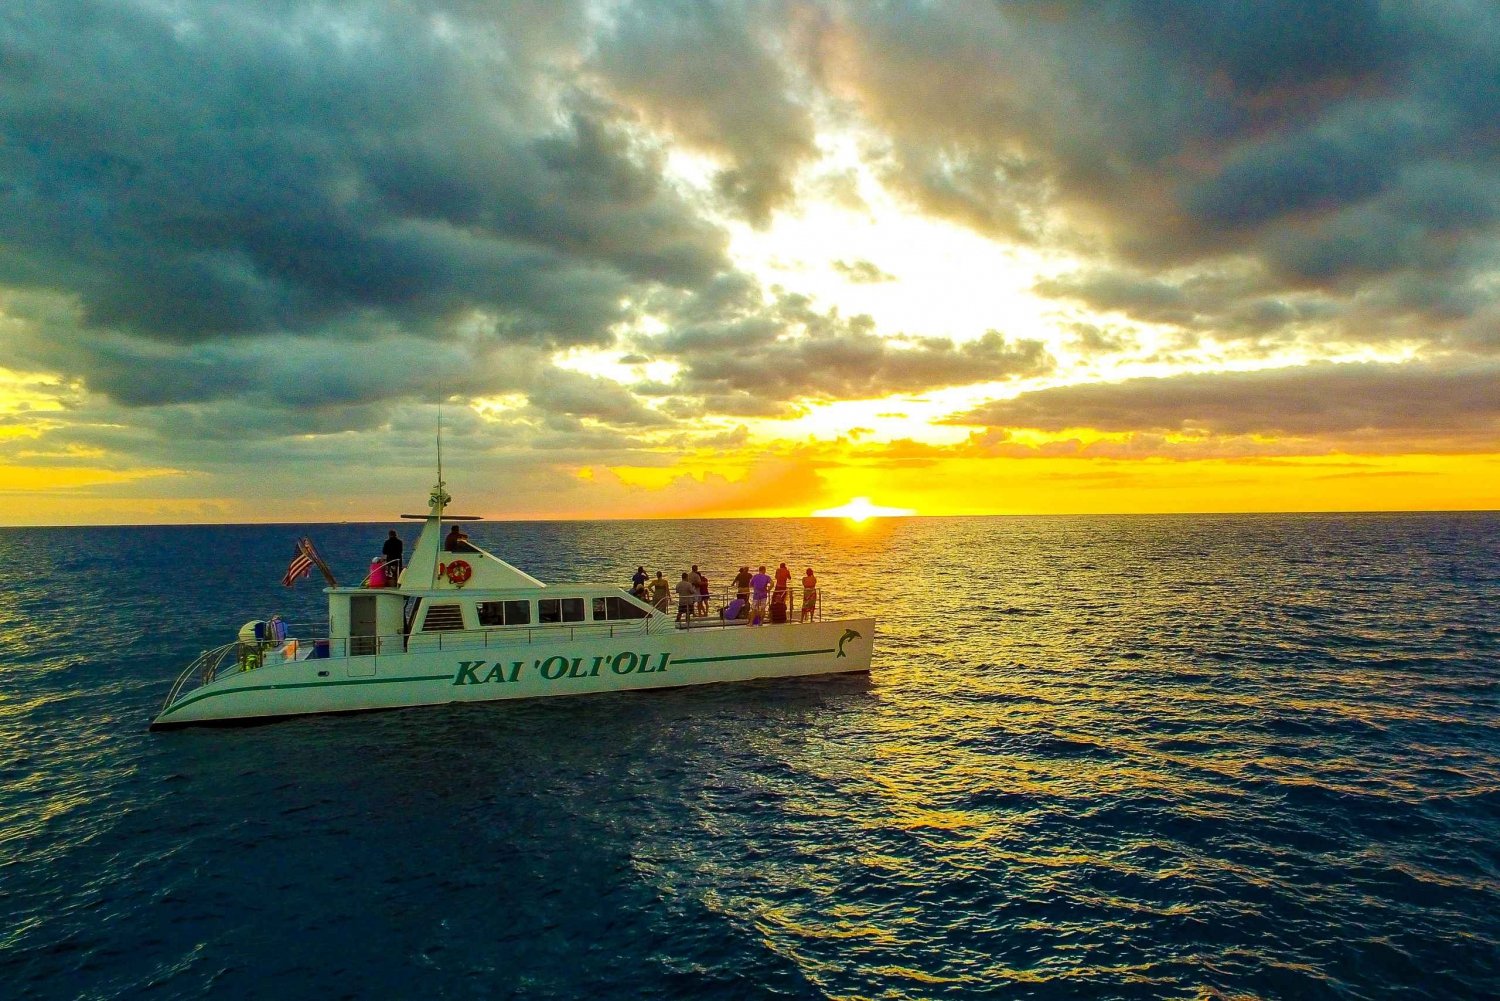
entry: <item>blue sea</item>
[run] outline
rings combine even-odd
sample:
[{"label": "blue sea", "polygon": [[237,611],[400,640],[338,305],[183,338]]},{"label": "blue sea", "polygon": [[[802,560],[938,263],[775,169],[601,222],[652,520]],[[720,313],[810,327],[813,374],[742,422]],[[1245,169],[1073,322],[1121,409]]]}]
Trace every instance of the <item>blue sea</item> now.
[{"label": "blue sea", "polygon": [[9,998],[1379,998],[1488,998],[1500,995],[1500,514],[1271,516],[789,520],[476,524],[473,539],[545,580],[628,581],[631,571],[781,562],[816,568],[835,606],[879,617],[872,674],[298,719],[250,727],[146,731],[173,678],[198,651],[228,641],[241,622],[280,611],[303,636],[325,632],[323,598],[315,581],[279,587],[295,538],[306,530],[350,583],[378,551],[389,525],[0,529],[0,995]]}]

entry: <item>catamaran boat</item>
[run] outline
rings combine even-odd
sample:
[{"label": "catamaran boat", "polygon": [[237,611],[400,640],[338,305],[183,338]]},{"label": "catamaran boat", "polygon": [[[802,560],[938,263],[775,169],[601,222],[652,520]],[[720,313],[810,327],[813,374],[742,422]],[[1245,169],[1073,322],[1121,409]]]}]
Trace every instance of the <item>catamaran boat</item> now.
[{"label": "catamaran boat", "polygon": [[151,729],[224,721],[262,720],[289,716],[671,687],[734,681],[870,671],[875,627],[874,618],[823,618],[823,600],[817,600],[808,621],[758,625],[720,614],[682,621],[634,594],[606,585],[547,585],[451,531],[464,517],[444,515],[450,498],[440,477],[425,515],[403,515],[426,522],[395,587],[384,586],[375,572],[360,587],[339,587],[309,544],[304,550],[328,578],[328,637],[311,639],[286,635],[282,623],[247,622],[235,641],[202,653],[176,680]]}]

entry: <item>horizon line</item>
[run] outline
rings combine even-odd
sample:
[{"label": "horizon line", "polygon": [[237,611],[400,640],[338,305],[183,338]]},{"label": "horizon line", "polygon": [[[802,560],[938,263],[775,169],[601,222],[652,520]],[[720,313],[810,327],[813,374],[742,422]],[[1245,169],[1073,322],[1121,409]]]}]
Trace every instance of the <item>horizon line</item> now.
[{"label": "horizon line", "polygon": [[[1081,518],[1264,517],[1352,515],[1367,516],[1415,515],[1500,514],[1500,508],[1478,508],[1305,509],[1264,511],[1222,510],[1192,511],[1078,512],[1007,512],[891,515],[875,515],[859,520],[859,524],[881,521],[928,520],[963,518]],[[0,524],[0,530],[103,528],[180,528],[195,527],[381,525],[414,524],[397,519],[359,519],[280,521],[92,522],[38,524]],[[603,517],[553,517],[549,518],[488,516],[466,519],[503,524],[560,524],[580,522],[641,522],[755,520],[778,521],[856,521],[848,516],[808,515],[725,515],[706,515]]]}]

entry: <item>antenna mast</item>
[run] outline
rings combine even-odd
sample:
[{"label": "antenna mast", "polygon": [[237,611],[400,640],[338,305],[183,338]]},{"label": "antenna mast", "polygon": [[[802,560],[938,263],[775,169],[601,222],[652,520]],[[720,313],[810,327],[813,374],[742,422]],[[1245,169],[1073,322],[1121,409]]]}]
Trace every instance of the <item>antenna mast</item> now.
[{"label": "antenna mast", "polygon": [[451,501],[451,497],[446,493],[442,472],[441,434],[442,427],[441,399],[438,404],[437,449],[437,462],[438,480],[430,495],[430,516],[434,516],[440,519],[447,504]]}]

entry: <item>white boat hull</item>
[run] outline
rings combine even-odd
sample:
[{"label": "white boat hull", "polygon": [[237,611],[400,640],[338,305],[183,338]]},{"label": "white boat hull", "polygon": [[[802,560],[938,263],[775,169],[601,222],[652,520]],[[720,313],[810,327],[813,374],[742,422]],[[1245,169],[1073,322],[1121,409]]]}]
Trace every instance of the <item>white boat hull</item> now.
[{"label": "white boat hull", "polygon": [[875,623],[871,617],[796,624],[669,630],[580,638],[534,636],[527,642],[466,642],[456,636],[442,648],[370,656],[292,660],[222,676],[173,700],[152,722],[153,730],[200,723],[526,698],[623,691],[773,678],[870,671]]}]

